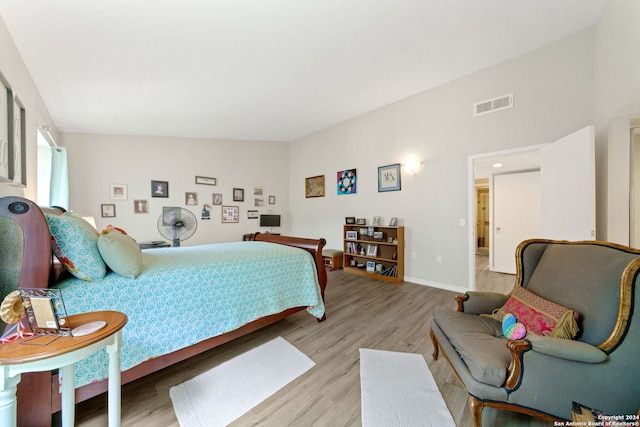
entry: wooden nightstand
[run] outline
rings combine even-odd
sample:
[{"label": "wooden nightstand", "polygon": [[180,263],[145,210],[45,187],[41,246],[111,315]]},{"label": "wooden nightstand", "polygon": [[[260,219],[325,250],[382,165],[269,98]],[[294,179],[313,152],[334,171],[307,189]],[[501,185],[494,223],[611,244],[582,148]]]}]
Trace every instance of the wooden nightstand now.
[{"label": "wooden nightstand", "polygon": [[121,332],[128,320],[125,314],[114,311],[101,311],[69,316],[70,328],[74,328],[94,321],[104,321],[108,324],[92,334],[76,337],[60,337],[46,345],[21,344],[24,340],[0,345],[0,418],[2,425],[16,426],[16,389],[22,373],[47,371],[60,369],[62,381],[62,425],[70,427],[74,425],[75,411],[75,375],[74,364],[104,347],[109,356],[108,398],[109,426],[120,426],[120,350],[122,339]]}]

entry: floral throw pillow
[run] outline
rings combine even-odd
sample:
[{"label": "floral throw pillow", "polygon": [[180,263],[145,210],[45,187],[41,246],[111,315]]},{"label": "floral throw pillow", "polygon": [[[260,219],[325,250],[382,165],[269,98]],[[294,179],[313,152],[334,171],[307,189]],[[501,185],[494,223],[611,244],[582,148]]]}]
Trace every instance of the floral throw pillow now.
[{"label": "floral throw pillow", "polygon": [[67,270],[76,277],[88,281],[102,279],[106,273],[106,266],[98,250],[97,244],[98,238],[98,232],[80,216],[70,212],[66,212],[60,215],[45,214],[51,235],[53,252]]},{"label": "floral throw pillow", "polygon": [[520,286],[515,286],[511,293],[509,298],[505,304],[490,316],[501,322],[507,314],[512,314],[517,320],[517,322],[524,324],[529,332],[537,335],[548,336],[559,338],[572,339],[578,334],[578,328],[577,321],[579,314],[573,310],[545,299],[535,294]]}]

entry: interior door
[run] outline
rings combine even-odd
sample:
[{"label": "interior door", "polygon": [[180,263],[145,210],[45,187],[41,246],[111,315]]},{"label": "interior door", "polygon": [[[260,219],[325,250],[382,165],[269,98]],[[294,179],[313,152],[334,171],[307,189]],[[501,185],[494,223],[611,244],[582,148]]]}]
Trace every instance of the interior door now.
[{"label": "interior door", "polygon": [[577,240],[590,240],[595,239],[596,228],[595,199],[595,145],[594,126],[589,126],[543,147],[540,154],[541,170],[540,176],[541,184],[541,229],[540,237],[554,239]]},{"label": "interior door", "polygon": [[540,171],[522,171],[492,176],[492,182],[493,206],[492,210],[493,237],[490,242],[490,260],[491,270],[495,272],[516,274],[515,251],[518,244],[526,239],[538,237],[540,232],[540,190]]}]

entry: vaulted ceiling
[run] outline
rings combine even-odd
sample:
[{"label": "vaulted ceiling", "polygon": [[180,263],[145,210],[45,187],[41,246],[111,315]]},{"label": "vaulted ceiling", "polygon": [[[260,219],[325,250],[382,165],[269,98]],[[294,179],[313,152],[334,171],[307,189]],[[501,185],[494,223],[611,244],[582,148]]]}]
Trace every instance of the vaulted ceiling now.
[{"label": "vaulted ceiling", "polygon": [[607,0],[183,0],[179,1],[157,0],[0,0],[0,13],[37,86],[58,129],[67,132],[268,140],[293,140],[558,40],[595,24]]}]

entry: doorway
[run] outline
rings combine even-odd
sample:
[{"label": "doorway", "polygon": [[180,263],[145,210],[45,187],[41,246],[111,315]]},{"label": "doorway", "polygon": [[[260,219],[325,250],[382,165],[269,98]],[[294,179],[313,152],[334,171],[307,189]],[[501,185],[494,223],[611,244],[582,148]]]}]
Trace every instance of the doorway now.
[{"label": "doorway", "polygon": [[476,229],[476,254],[481,255],[489,255],[490,233],[490,210],[489,187],[488,179],[479,179],[475,181],[476,197],[475,221]]}]

